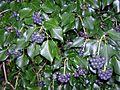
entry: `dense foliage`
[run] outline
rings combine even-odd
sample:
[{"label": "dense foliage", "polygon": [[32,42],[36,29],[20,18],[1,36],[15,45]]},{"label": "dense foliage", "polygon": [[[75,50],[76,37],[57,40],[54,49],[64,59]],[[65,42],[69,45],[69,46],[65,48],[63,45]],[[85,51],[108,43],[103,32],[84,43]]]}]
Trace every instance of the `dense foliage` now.
[{"label": "dense foliage", "polygon": [[0,89],[3,90],[42,90],[96,90],[120,90],[120,23],[120,0],[2,0],[0,3]]}]

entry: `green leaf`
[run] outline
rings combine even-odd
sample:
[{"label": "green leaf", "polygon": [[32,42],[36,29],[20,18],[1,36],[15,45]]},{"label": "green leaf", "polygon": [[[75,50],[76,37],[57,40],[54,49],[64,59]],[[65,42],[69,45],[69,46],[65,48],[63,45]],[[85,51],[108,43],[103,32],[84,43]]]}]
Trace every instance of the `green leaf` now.
[{"label": "green leaf", "polygon": [[29,29],[25,31],[27,32],[24,33],[24,36],[27,42],[29,40],[32,34],[36,29],[36,26],[28,28]]},{"label": "green leaf", "polygon": [[120,82],[120,75],[116,75],[115,77],[116,81]]},{"label": "green leaf", "polygon": [[59,24],[57,20],[53,18],[54,19],[51,19],[47,21],[44,22],[44,27],[48,30],[52,29],[53,28],[59,27],[58,24]]},{"label": "green leaf", "polygon": [[114,40],[116,41],[120,41],[120,33],[115,31],[116,30],[112,29],[108,31],[108,35]]},{"label": "green leaf", "polygon": [[0,29],[0,36],[1,40],[0,41],[0,45],[3,44],[5,38],[4,35],[4,30]]},{"label": "green leaf", "polygon": [[93,17],[91,15],[90,17],[86,17],[83,21],[83,26],[88,29],[93,30],[94,28],[94,23],[95,21]]},{"label": "green leaf", "polygon": [[42,6],[41,8],[47,13],[52,13],[54,10],[55,6],[52,1],[48,0],[46,0],[46,1]]},{"label": "green leaf", "polygon": [[105,44],[101,50],[100,49],[100,54],[106,58],[107,62],[108,63],[109,63],[109,59],[115,54],[115,52],[112,46]]},{"label": "green leaf", "polygon": [[55,29],[54,27],[51,31],[50,29],[50,32],[53,38],[57,39],[63,42],[62,29],[63,28],[57,27]]},{"label": "green leaf", "polygon": [[33,24],[33,21],[31,16],[30,18],[25,18],[25,20],[24,18],[25,24],[29,25]]},{"label": "green leaf", "polygon": [[31,58],[35,58],[33,57],[39,54],[40,46],[34,43],[30,45],[27,50],[28,54]]},{"label": "green leaf", "polygon": [[84,38],[78,37],[74,39],[72,44],[71,47],[81,47],[82,46],[84,42]]},{"label": "green leaf", "polygon": [[62,26],[64,26],[68,24],[72,24],[70,23],[74,22],[74,15],[72,13],[64,12],[62,15]]},{"label": "green leaf", "polygon": [[118,58],[114,57],[113,56],[111,63],[113,67],[115,73],[119,75],[120,75],[120,61],[116,59]]},{"label": "green leaf", "polygon": [[53,62],[54,54],[53,56],[52,48],[50,46],[50,40],[46,40],[48,41],[43,42],[41,52],[40,50],[40,54],[50,61],[51,62]]},{"label": "green leaf", "polygon": [[2,50],[1,52],[0,50],[0,61],[2,61],[6,60],[8,56],[6,54],[6,50]]},{"label": "green leaf", "polygon": [[20,16],[23,20],[23,18],[28,17],[32,15],[32,9],[28,8],[24,8],[20,10]]},{"label": "green leaf", "polygon": [[23,56],[18,57],[16,61],[16,64],[21,68],[22,68],[27,65],[28,65],[29,61],[28,57],[25,55],[21,55]]},{"label": "green leaf", "polygon": [[18,50],[21,49],[25,48],[28,44],[25,40],[24,38],[20,38],[22,39],[17,39],[16,46],[16,47]]},{"label": "green leaf", "polygon": [[[50,43],[50,48],[52,48],[52,52],[55,58],[56,57],[58,60],[60,56],[59,52],[59,48],[58,48],[56,43],[52,40]],[[54,47],[54,48],[53,49],[53,47]]]}]

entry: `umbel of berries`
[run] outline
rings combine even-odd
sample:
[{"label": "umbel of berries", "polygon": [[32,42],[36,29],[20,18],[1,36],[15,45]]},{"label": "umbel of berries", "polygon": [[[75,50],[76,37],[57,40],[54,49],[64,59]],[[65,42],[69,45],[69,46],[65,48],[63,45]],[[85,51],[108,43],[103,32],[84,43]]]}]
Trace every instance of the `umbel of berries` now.
[{"label": "umbel of berries", "polygon": [[39,12],[34,12],[32,16],[33,22],[36,24],[40,24],[38,25],[42,24],[43,18],[42,14]]},{"label": "umbel of berries", "polygon": [[113,69],[109,68],[105,70],[99,70],[98,73],[98,77],[102,80],[107,80],[111,78],[112,74],[112,70]]},{"label": "umbel of berries", "polygon": [[100,57],[98,56],[96,57],[95,57],[90,60],[90,64],[93,68],[94,69],[99,69],[103,67],[106,61],[104,57]]},{"label": "umbel of berries", "polygon": [[62,84],[67,84],[69,82],[70,78],[70,74],[68,73],[64,75],[61,75],[63,74],[58,75],[57,79],[59,83],[60,82]]},{"label": "umbel of berries", "polygon": [[45,38],[45,34],[40,32],[34,32],[31,37],[32,42],[39,43],[39,44],[43,42]]},{"label": "umbel of berries", "polygon": [[79,67],[74,74],[74,78],[75,77],[83,76],[87,74],[87,71],[84,69],[80,67]]}]

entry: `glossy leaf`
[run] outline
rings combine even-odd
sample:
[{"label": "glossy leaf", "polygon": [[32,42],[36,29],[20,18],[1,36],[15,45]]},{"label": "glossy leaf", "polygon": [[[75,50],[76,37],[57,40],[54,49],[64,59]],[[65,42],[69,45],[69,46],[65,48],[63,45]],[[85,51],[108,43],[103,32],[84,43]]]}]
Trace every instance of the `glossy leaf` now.
[{"label": "glossy leaf", "polygon": [[22,68],[27,65],[28,65],[29,61],[28,57],[25,55],[20,56],[19,59],[18,57],[16,61],[17,67],[18,65],[21,69]]},{"label": "glossy leaf", "polygon": [[45,41],[42,45],[42,49],[40,50],[40,54],[50,61],[51,62],[53,62],[54,54],[53,56],[52,48],[50,46],[51,42],[52,41],[49,40]]}]

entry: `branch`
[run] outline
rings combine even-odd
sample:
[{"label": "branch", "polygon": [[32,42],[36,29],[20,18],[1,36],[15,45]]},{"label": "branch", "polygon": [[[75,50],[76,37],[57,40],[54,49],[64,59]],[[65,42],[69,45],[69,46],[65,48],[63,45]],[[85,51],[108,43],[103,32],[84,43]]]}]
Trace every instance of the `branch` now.
[{"label": "branch", "polygon": [[2,63],[3,67],[4,76],[6,84],[10,85],[13,90],[15,90],[14,86],[8,81],[6,72],[5,63],[4,62]]}]

